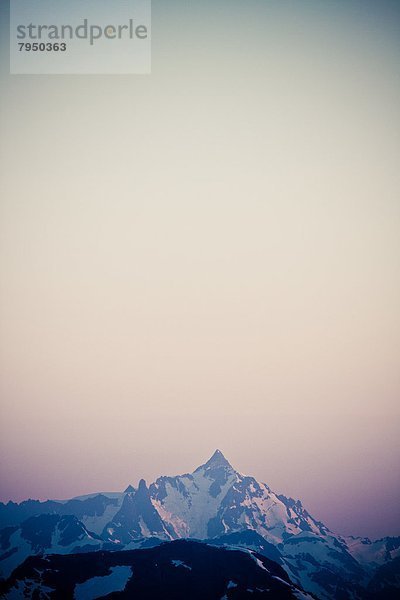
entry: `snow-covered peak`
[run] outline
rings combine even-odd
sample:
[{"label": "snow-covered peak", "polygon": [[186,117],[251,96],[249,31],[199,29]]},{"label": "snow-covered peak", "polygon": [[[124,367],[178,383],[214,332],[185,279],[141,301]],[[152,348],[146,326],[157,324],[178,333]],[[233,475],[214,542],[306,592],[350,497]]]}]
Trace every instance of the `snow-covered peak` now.
[{"label": "snow-covered peak", "polygon": [[195,473],[203,469],[206,471],[210,469],[214,469],[222,467],[235,471],[231,465],[220,450],[216,449],[214,453],[208,461],[204,464],[198,467],[194,472]]}]

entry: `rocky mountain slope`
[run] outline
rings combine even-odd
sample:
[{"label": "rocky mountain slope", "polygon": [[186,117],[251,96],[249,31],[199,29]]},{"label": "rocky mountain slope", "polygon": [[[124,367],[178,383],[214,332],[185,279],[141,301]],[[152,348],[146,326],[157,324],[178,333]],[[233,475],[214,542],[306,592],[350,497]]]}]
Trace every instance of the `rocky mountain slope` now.
[{"label": "rocky mountain slope", "polygon": [[[210,459],[192,473],[173,477],[160,477],[148,487],[142,479],[137,489],[129,485],[124,493],[90,495],[63,502],[49,501],[42,503],[30,500],[19,505],[12,503],[0,506],[0,518],[3,528],[0,532],[0,574],[7,578],[13,569],[31,554],[82,553],[95,549],[104,550],[136,549],[182,538],[208,541],[211,545],[232,546],[254,550],[282,565],[293,582],[321,599],[342,598],[363,598],[374,577],[377,586],[395,585],[400,544],[400,538],[385,538],[377,541],[336,535],[322,523],[311,516],[301,502],[273,492],[267,485],[240,473],[231,466],[218,449]],[[74,534],[63,534],[64,528]],[[67,516],[75,521],[65,522]]]},{"label": "rocky mountain slope", "polygon": [[255,552],[217,548],[198,542],[180,540],[150,549],[119,552],[99,552],[80,555],[40,557],[32,557],[16,570],[10,580],[0,588],[3,597],[9,600],[26,597],[47,600],[92,600],[114,594],[119,598],[132,598],[152,600],[235,600],[261,598],[281,600],[312,600],[311,596],[303,592],[291,583],[286,573],[280,566]]}]

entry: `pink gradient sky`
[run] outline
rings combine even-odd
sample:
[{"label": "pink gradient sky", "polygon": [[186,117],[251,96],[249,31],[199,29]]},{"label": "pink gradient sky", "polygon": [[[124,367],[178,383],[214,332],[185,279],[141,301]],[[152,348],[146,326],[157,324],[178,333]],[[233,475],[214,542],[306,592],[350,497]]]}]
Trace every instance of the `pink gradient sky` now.
[{"label": "pink gradient sky", "polygon": [[[276,491],[300,498],[311,512],[338,532],[376,536],[399,533],[399,343],[400,335],[399,68],[399,7],[390,2],[273,2],[221,3],[213,14],[209,3],[163,3],[153,2],[153,75],[146,77],[37,77],[8,75],[6,40],[2,42],[0,117],[0,287],[1,499],[65,497],[98,490],[119,490],[140,479],[191,471],[219,447],[237,469],[268,483]],[[3,33],[6,14],[4,2],[1,11]]]}]

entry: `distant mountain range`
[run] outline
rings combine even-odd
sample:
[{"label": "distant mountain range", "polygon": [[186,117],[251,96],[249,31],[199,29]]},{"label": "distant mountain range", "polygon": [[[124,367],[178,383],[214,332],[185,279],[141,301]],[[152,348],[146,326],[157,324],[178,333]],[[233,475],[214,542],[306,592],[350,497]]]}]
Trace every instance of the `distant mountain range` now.
[{"label": "distant mountain range", "polygon": [[[14,503],[0,504],[0,575],[3,579],[2,592],[6,598],[28,597],[43,598],[98,598],[119,590],[118,597],[153,598],[218,598],[231,599],[252,597],[341,599],[346,600],[400,598],[400,537],[389,537],[374,541],[368,539],[336,535],[309,514],[300,502],[274,493],[267,485],[236,471],[217,449],[212,457],[192,473],[174,477],[161,477],[149,486],[142,479],[136,489],[130,484],[124,492],[94,494],[61,502],[28,500],[19,504]],[[239,575],[246,564],[261,571],[264,560],[269,562],[262,583],[249,585],[250,593]],[[228,569],[222,578],[214,580],[210,570],[219,557]],[[205,578],[216,585],[205,595],[196,595],[199,581]],[[143,580],[150,571],[152,580],[162,582],[147,594]],[[170,569],[171,560],[190,565],[191,556],[196,566],[192,571],[182,566]],[[162,555],[169,563],[165,571],[154,572]],[[98,596],[82,595],[82,589],[89,589],[91,580]],[[70,594],[59,595],[68,580]],[[178,590],[191,589],[190,595],[179,595]],[[242,565],[235,579],[235,563]],[[273,574],[273,585],[267,578],[267,571]],[[197,542],[176,543],[181,538]],[[112,589],[114,580],[122,587]],[[179,550],[181,558],[171,557]],[[82,565],[87,565],[87,572],[82,572]],[[285,582],[278,585],[276,577]]]}]

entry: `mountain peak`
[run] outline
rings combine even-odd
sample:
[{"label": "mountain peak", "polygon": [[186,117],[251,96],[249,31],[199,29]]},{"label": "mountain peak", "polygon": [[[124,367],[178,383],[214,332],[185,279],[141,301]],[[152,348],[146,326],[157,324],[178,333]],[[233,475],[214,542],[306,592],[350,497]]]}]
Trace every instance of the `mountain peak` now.
[{"label": "mountain peak", "polygon": [[217,458],[221,458],[226,459],[221,451],[222,450],[216,449],[210,460]]},{"label": "mountain peak", "polygon": [[225,467],[232,469],[234,469],[233,468],[219,449],[216,449],[212,456],[211,457],[202,467],[206,469],[212,468]]},{"label": "mountain peak", "polygon": [[144,479],[140,479],[138,487],[138,491],[145,492],[143,491],[148,491],[147,485],[145,480]]}]

